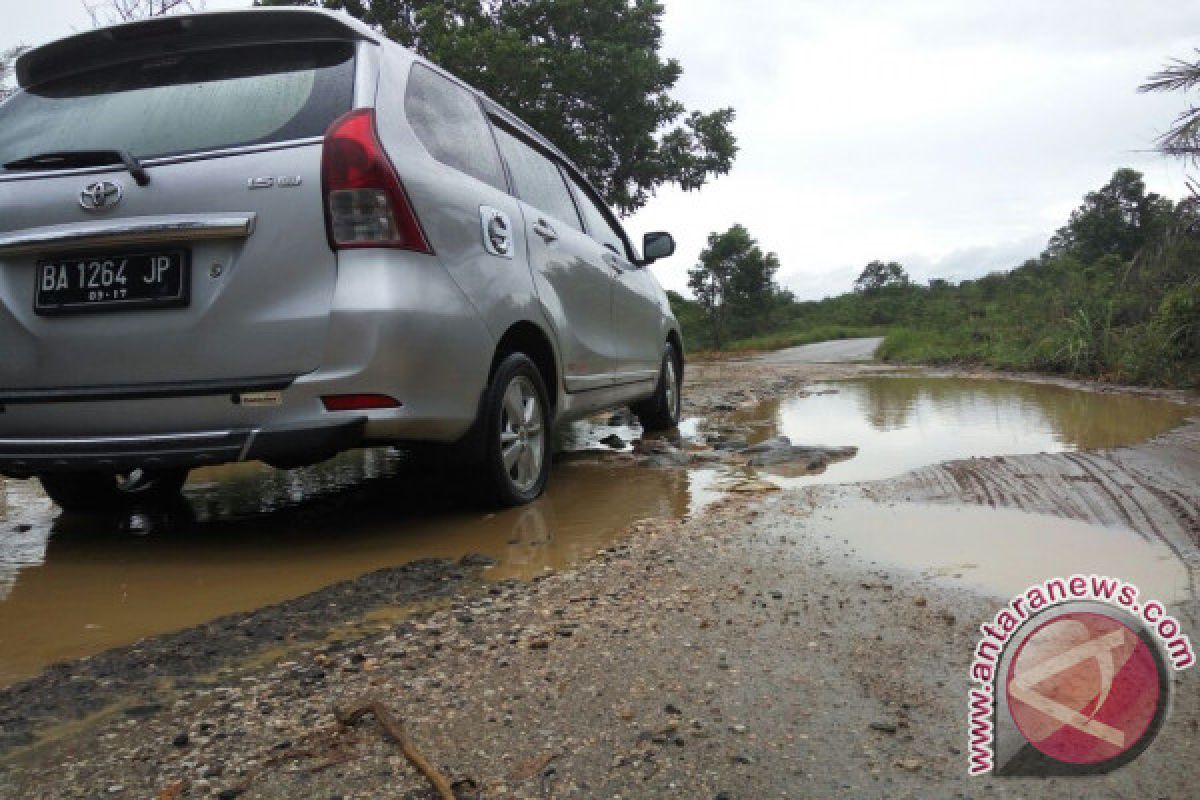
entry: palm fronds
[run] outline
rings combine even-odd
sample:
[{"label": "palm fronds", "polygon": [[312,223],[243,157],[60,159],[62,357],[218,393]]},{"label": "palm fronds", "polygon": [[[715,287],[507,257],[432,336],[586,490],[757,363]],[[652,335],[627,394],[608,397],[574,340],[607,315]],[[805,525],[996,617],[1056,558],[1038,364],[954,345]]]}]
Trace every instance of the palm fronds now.
[{"label": "palm fronds", "polygon": [[[1191,105],[1177,116],[1168,130],[1157,138],[1158,149],[1166,155],[1188,158],[1194,162],[1200,159],[1200,107]],[[1142,93],[1168,91],[1189,91],[1200,87],[1200,49],[1196,49],[1196,61],[1173,59],[1161,70],[1151,75],[1137,90]]]}]

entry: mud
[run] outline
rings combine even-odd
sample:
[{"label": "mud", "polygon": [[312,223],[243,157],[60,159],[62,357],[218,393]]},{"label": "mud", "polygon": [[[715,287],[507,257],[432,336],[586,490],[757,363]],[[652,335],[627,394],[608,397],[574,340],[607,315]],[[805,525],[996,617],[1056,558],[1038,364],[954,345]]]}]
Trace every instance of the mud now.
[{"label": "mud", "polygon": [[1010,380],[919,375],[894,375],[810,384],[804,390],[743,407],[715,419],[727,428],[740,428],[751,444],[774,435],[786,435],[794,442],[857,446],[857,455],[822,474],[819,482],[851,482],[893,477],[922,466],[960,458],[1116,447],[1142,442],[1175,427],[1200,412],[1200,408],[1157,397],[1083,391],[1053,384],[1029,384]]},{"label": "mud", "polygon": [[849,559],[910,576],[935,580],[997,598],[1012,597],[1049,576],[1080,574],[1115,575],[1138,586],[1145,595],[1170,603],[1186,603],[1192,597],[1189,565],[1164,543],[1130,528],[1096,525],[1062,517],[993,507],[915,503],[880,503],[843,498],[822,504],[798,520],[796,535],[811,537],[814,548],[833,560]]},{"label": "mud", "polygon": [[[300,645],[324,639],[342,622],[357,621],[377,609],[396,609],[436,601],[462,589],[468,575],[477,576],[479,559],[467,558],[463,564],[431,559],[411,562],[398,567],[379,570],[288,601],[249,612],[223,616],[197,626],[147,639],[129,647],[109,649],[93,657],[50,667],[33,680],[19,683],[0,692],[0,753],[34,743],[36,732],[103,712],[134,709],[133,716],[157,713],[171,692],[188,687],[212,685],[220,671],[270,650],[280,654]],[[320,680],[316,672],[309,672],[303,679]]]},{"label": "mud", "polygon": [[[187,797],[227,796],[237,786],[246,798],[428,796],[426,787],[371,724],[343,731],[332,724],[330,705],[377,696],[401,717],[414,740],[447,776],[473,782],[482,797],[962,797],[1189,797],[1197,775],[1191,754],[1200,696],[1194,671],[1177,676],[1175,708],[1157,742],[1142,758],[1113,775],[1086,779],[967,779],[962,751],[967,667],[980,621],[992,615],[996,601],[931,579],[906,580],[892,568],[831,559],[797,528],[790,504],[810,490],[766,501],[727,499],[692,521],[643,523],[634,537],[577,568],[525,585],[456,594],[449,607],[392,627],[384,634],[296,653],[278,665],[227,673],[217,685],[183,692],[161,709],[107,718],[59,743],[10,759],[4,768],[14,796],[150,796],[186,781]],[[321,681],[302,680],[311,669],[324,674]]]},{"label": "mud", "polygon": [[[0,766],[0,797],[151,797],[174,785],[187,785],[183,797],[220,796],[245,785],[245,797],[424,796],[426,787],[369,724],[347,732],[331,727],[330,703],[376,695],[403,718],[415,740],[448,775],[471,779],[484,797],[1042,796],[1071,797],[1189,797],[1199,776],[1191,752],[1200,717],[1196,670],[1176,676],[1176,702],[1161,737],[1145,755],[1110,777],[1077,781],[966,780],[963,749],[966,670],[977,628],[1020,574],[964,566],[977,556],[937,552],[954,537],[899,544],[919,534],[921,509],[950,531],[957,513],[1014,567],[1059,568],[1038,549],[1022,559],[1021,548],[1049,546],[1068,563],[1070,550],[1104,535],[1166,595],[1195,637],[1200,468],[1200,424],[1190,423],[1138,445],[1126,427],[1102,449],[1084,449],[1064,435],[1045,453],[947,461],[881,480],[833,486],[866,451],[784,491],[739,493],[663,509],[591,550],[592,557],[528,583],[480,583],[444,561],[446,604],[412,611],[382,605],[372,620],[332,644],[243,651],[251,659],[224,658],[198,678],[186,667],[151,695],[143,682],[126,687],[92,682],[87,693],[112,711],[63,728],[62,721],[81,717],[70,684],[90,680],[89,660],[57,669],[57,677],[0,691],[0,726],[41,713],[39,725],[26,725],[34,746],[14,749]],[[850,389],[812,383],[889,372],[875,367],[748,364],[689,369],[688,414],[747,428],[753,438],[788,429],[786,417],[761,425],[731,419],[777,394]],[[672,474],[720,481],[722,471],[629,469],[635,458],[622,447],[604,457],[632,483]],[[1005,541],[1005,528],[1041,524],[1039,536]],[[234,626],[206,634],[211,650],[238,636]],[[373,576],[345,586],[368,593]],[[844,444],[797,435],[800,444]],[[919,422],[894,429],[922,434]],[[562,464],[560,474],[592,465]],[[996,522],[989,534],[977,514]],[[1194,411],[1171,406],[1181,419]]]},{"label": "mud", "polygon": [[703,498],[703,477],[661,470],[634,475],[618,467],[586,464],[560,466],[547,495],[528,507],[496,513],[472,506],[472,499],[451,476],[414,473],[388,461],[394,457],[379,450],[348,454],[318,468],[283,474],[249,464],[198,471],[187,491],[190,505],[171,513],[131,515],[107,518],[41,515],[30,519],[30,529],[10,537],[29,544],[7,591],[0,587],[0,684],[28,677],[51,662],[88,655],[147,636],[198,624],[216,617],[278,603],[375,570],[424,558],[458,559],[473,552],[489,556],[494,562],[487,579],[526,578],[585,559],[622,536],[632,522],[644,517],[680,517]]},{"label": "mud", "polygon": [[[186,490],[187,502],[170,511],[103,518],[58,516],[32,482],[8,482],[0,538],[0,685],[31,676],[51,662],[77,658],[229,614],[275,604],[383,567],[423,558],[457,559],[469,553],[485,553],[497,562],[488,579],[531,578],[544,570],[565,568],[617,540],[633,521],[651,517],[679,517],[709,502],[720,488],[756,489],[754,465],[764,466],[767,477],[785,488],[895,476],[912,467],[961,456],[1065,450],[1139,441],[1178,424],[1192,409],[1161,398],[1076,391],[1065,387],[996,380],[894,375],[811,383],[780,367],[759,376],[771,381],[766,391],[752,378],[739,386],[721,380],[721,396],[705,389],[705,371],[725,372],[721,367],[698,370],[691,415],[673,437],[646,439],[628,412],[602,416],[560,433],[558,467],[545,497],[526,508],[494,514],[479,508],[454,474],[427,472],[392,450],[350,452],[314,468],[284,472],[249,463],[195,471]],[[689,470],[628,470],[637,465],[706,467]],[[797,445],[768,448],[783,434]],[[844,375],[844,367],[820,367]]]}]

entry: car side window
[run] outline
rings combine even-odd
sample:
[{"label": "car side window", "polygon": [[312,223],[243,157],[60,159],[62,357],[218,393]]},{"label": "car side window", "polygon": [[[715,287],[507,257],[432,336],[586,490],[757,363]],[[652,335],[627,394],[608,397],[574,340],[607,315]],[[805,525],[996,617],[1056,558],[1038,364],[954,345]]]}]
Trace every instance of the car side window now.
[{"label": "car side window", "polygon": [[517,196],[522,200],[578,230],[583,230],[578,213],[562,174],[557,164],[540,152],[504,129],[496,126],[496,133],[501,152],[509,168]]},{"label": "car side window", "polygon": [[489,129],[489,125],[476,98],[466,89],[422,64],[415,63],[407,84],[405,99],[406,116],[426,150],[437,160],[496,188],[506,190],[502,167]]},{"label": "car side window", "polygon": [[625,258],[629,258],[624,237],[613,225],[608,216],[588,191],[576,178],[572,175],[570,179],[589,235],[598,242]]}]

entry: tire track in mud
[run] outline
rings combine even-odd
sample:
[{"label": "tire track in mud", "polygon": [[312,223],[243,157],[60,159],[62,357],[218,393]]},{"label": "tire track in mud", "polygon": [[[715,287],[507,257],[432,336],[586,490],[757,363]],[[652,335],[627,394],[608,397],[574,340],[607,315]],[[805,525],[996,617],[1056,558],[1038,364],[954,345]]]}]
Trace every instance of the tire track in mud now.
[{"label": "tire track in mud", "polygon": [[917,469],[896,478],[853,485],[812,487],[807,500],[810,504],[838,492],[856,492],[875,502],[916,502],[981,505],[1070,518],[1091,524],[1129,528],[1147,540],[1161,542],[1188,568],[1192,613],[1200,596],[1200,421],[1193,421],[1141,444],[1117,449],[980,458],[952,461]]}]

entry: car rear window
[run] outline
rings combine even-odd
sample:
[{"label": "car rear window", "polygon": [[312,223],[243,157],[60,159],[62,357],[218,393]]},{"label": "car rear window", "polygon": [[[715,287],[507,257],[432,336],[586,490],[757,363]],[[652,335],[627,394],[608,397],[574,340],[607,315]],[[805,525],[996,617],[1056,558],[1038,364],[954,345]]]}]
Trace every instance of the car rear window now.
[{"label": "car rear window", "polygon": [[354,47],[349,43],[306,43],[234,48],[185,54],[117,65],[56,80],[21,91],[0,107],[0,165],[43,152],[125,149],[140,159],[272,142],[323,135],[333,120],[350,109],[353,101]]}]

